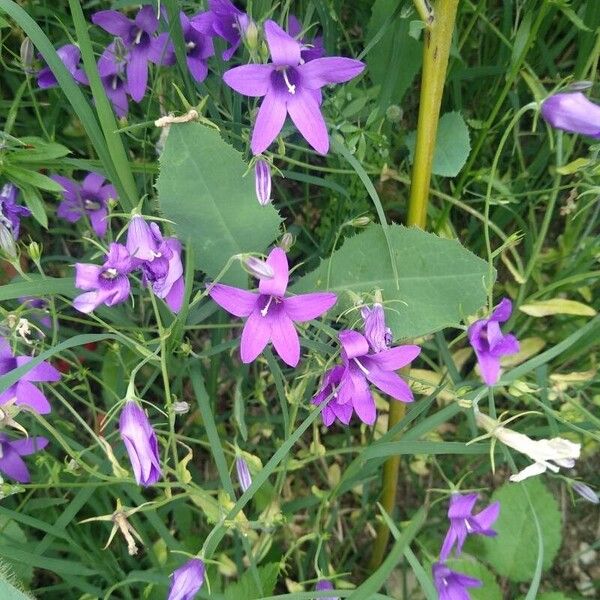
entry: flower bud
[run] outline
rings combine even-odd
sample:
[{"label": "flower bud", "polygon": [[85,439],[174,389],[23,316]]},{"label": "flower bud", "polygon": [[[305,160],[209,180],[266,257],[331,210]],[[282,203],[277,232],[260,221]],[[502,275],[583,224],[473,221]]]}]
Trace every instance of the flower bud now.
[{"label": "flower bud", "polygon": [[393,336],[390,328],[386,327],[384,310],[381,304],[376,302],[371,308],[364,306],[361,311],[364,323],[365,336],[373,352],[377,353],[389,349],[393,340]]},{"label": "flower bud", "polygon": [[0,252],[4,253],[8,258],[12,259],[16,258],[17,254],[17,249],[14,238],[11,232],[4,224],[0,222]]},{"label": "flower bud", "polygon": [[264,206],[268,205],[271,201],[271,172],[269,164],[260,158],[255,165],[255,183],[256,195],[259,203]]},{"label": "flower bud", "polygon": [[34,263],[38,263],[41,257],[42,251],[40,244],[34,241],[29,244],[28,250],[29,256]]},{"label": "flower bud", "polygon": [[389,122],[394,123],[398,123],[402,120],[403,116],[403,111],[401,107],[393,104],[388,107],[386,111],[386,118]]},{"label": "flower bud", "polygon": [[600,503],[597,493],[587,485],[585,483],[577,481],[572,483],[572,489],[579,495],[584,499],[591,503],[596,504]]},{"label": "flower bud", "polygon": [[244,492],[250,487],[252,483],[252,479],[247,462],[243,457],[239,456],[236,459],[236,469],[239,483],[242,490]]},{"label": "flower bud", "polygon": [[349,222],[350,226],[355,227],[365,227],[371,223],[371,217],[367,216],[362,216],[354,219]]},{"label": "flower bud", "polygon": [[295,241],[293,234],[286,232],[282,237],[280,242],[279,245],[286,253],[291,249]]},{"label": "flower bud", "polygon": [[550,96],[541,104],[541,113],[544,119],[554,128],[573,133],[578,133],[600,139],[600,106],[592,102],[580,92],[573,93],[561,93]]},{"label": "flower bud", "polygon": [[204,582],[205,570],[204,562],[200,558],[195,558],[190,560],[171,574],[171,584],[167,600],[193,600]]},{"label": "flower bud", "polygon": [[[315,588],[316,591],[324,591],[333,590],[334,588],[331,582],[327,580],[319,580],[316,585]],[[339,598],[331,596],[332,597],[323,597],[318,600],[339,600]]]},{"label": "flower bud", "polygon": [[31,74],[34,72],[33,66],[34,60],[34,47],[29,37],[25,37],[20,47],[20,58],[23,69],[26,73]]},{"label": "flower bud", "polygon": [[265,262],[253,256],[249,256],[242,261],[242,265],[249,274],[255,277],[263,279],[272,279],[275,274],[273,268]]},{"label": "flower bud", "polygon": [[175,414],[180,415],[186,414],[190,411],[190,406],[188,402],[184,401],[178,401],[173,403],[173,410]]},{"label": "flower bud", "polygon": [[258,48],[259,31],[254,21],[250,21],[247,26],[244,33],[244,42],[250,53],[255,52]]},{"label": "flower bud", "polygon": [[158,446],[156,435],[143,409],[134,401],[127,401],[121,413],[119,423],[119,431],[128,452],[137,483],[143,486],[148,486],[154,483],[160,478],[161,474]]}]

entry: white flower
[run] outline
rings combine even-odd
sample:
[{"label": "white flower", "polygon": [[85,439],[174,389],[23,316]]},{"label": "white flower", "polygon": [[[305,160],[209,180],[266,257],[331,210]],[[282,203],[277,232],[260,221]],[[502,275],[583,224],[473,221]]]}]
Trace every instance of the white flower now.
[{"label": "white flower", "polygon": [[479,426],[484,428],[494,437],[508,446],[529,457],[534,463],[517,474],[511,476],[510,481],[519,482],[531,477],[542,473],[549,469],[554,472],[558,472],[560,467],[567,468],[572,468],[580,455],[581,445],[559,437],[548,439],[534,440],[523,434],[502,426],[499,422],[477,411],[475,416]]}]

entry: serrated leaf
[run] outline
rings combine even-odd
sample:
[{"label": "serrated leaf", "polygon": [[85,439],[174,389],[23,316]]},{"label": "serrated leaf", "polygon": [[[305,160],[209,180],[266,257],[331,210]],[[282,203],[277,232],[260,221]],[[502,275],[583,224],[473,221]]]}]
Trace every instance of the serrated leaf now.
[{"label": "serrated leaf", "polygon": [[538,555],[538,536],[530,505],[523,487],[527,490],[542,532],[543,552],[543,569],[547,570],[552,564],[561,544],[561,516],[556,499],[537,477],[520,484],[506,483],[492,495],[492,501],[499,501],[501,508],[499,517],[494,526],[497,536],[488,538],[480,538],[484,558],[499,574],[516,582],[531,580],[534,574]]},{"label": "serrated leaf", "polygon": [[1,576],[0,577],[0,598],[14,600],[33,600],[33,596],[31,596],[22,591]]},{"label": "serrated leaf", "polygon": [[[160,208],[166,217],[174,222],[175,231],[182,243],[191,238],[195,254],[195,267],[213,278],[217,277],[230,258],[236,254],[250,252],[263,252],[278,234],[281,219],[273,206],[260,206],[255,195],[254,177],[251,173],[244,176],[248,166],[243,162],[241,154],[223,140],[217,131],[195,122],[172,126],[160,159],[161,169],[157,184]],[[249,277],[238,264],[234,264],[223,280],[228,283],[245,286]]]},{"label": "serrated leaf", "polygon": [[258,573],[263,589],[263,593],[261,594],[254,579],[252,572],[249,570],[245,571],[238,582],[229,585],[224,593],[225,600],[257,600],[263,597],[273,595],[279,572],[279,563],[271,563],[257,568]]},{"label": "serrated leaf", "polygon": [[483,586],[476,588],[469,588],[469,592],[471,600],[502,600],[503,596],[500,588],[493,573],[482,564],[473,558],[463,555],[461,558],[448,560],[446,564],[453,570],[478,579],[482,581]]},{"label": "serrated leaf", "polygon": [[519,310],[533,317],[542,317],[560,314],[566,314],[582,316],[595,316],[596,312],[593,308],[583,303],[576,301],[560,298],[551,299],[533,302],[519,306]]},{"label": "serrated leaf", "polygon": [[[375,289],[381,289],[387,321],[396,339],[422,336],[449,326],[457,326],[464,317],[477,311],[485,302],[486,293],[484,283],[488,273],[488,265],[454,240],[443,239],[419,229],[393,225],[389,229],[390,240],[397,267],[399,290],[396,285],[385,237],[381,226],[373,225],[348,240],[330,258],[323,260],[317,269],[302,278],[292,289],[295,294],[318,290],[329,290],[338,294],[338,301],[331,313],[336,314],[353,307],[357,295],[364,301],[372,300]],[[356,318],[358,312],[353,312],[349,318]]]},{"label": "serrated leaf", "polygon": [[[443,115],[439,122],[436,143],[432,166],[432,174],[448,177],[455,177],[460,171],[466,162],[470,152],[470,145],[469,130],[461,114],[457,112],[451,112]],[[405,143],[409,151],[409,161],[413,163],[417,132],[413,131],[406,136]]]}]

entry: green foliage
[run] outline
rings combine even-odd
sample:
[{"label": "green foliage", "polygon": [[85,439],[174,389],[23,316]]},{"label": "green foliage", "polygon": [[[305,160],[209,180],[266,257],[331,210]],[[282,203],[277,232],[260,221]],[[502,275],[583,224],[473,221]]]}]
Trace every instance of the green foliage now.
[{"label": "green foliage", "polygon": [[269,563],[257,569],[262,587],[263,593],[261,594],[251,571],[244,572],[238,581],[228,586],[224,593],[224,600],[256,600],[273,594],[280,568],[278,563]]},{"label": "green foliage", "polygon": [[463,557],[456,559],[452,559],[448,561],[448,566],[453,570],[481,580],[483,585],[477,588],[469,588],[469,593],[472,600],[502,600],[503,596],[500,588],[493,573],[485,566],[473,558],[463,555]]},{"label": "green foliage", "polygon": [[[461,114],[457,112],[451,112],[443,115],[440,119],[436,142],[435,153],[433,158],[432,173],[447,177],[456,177],[467,161],[471,148],[468,128]],[[416,130],[406,136],[405,142],[409,150],[409,161],[413,162],[416,140]]]},{"label": "green foliage", "polygon": [[[483,538],[481,542],[484,549],[483,557],[501,575],[517,582],[530,580],[533,576],[538,558],[538,536],[532,513],[532,506],[539,523],[542,534],[543,550],[543,568],[548,569],[552,564],[561,544],[561,515],[555,498],[547,489],[538,477],[520,484],[506,483],[492,495],[492,501],[499,501],[501,506],[500,515],[494,527],[498,535],[492,538]],[[530,506],[525,490],[529,496]]]},{"label": "green foliage", "polygon": [[323,260],[318,268],[301,279],[292,290],[297,293],[318,289],[334,291],[338,294],[338,302],[334,310],[339,313],[355,306],[356,302],[369,302],[377,289],[381,290],[386,311],[386,318],[397,339],[421,336],[448,326],[456,326],[467,316],[477,311],[485,302],[484,280],[487,274],[487,264],[472,254],[455,241],[444,239],[417,229],[394,225],[389,229],[390,240],[398,271],[398,287],[395,280],[384,235],[381,226],[374,225],[351,238],[328,259]]},{"label": "green foliage", "polygon": [[[182,241],[191,241],[195,254],[195,267],[213,278],[218,276],[231,257],[237,254],[251,252],[264,252],[271,241],[277,236],[281,220],[273,206],[260,207],[255,196],[253,175],[246,173],[247,167],[239,152],[223,141],[218,132],[200,124],[189,123],[172,126],[161,160],[161,170],[157,185],[160,208],[166,217],[173,221],[176,233]],[[225,276],[224,281],[242,286],[247,280],[247,275],[236,263]]]}]

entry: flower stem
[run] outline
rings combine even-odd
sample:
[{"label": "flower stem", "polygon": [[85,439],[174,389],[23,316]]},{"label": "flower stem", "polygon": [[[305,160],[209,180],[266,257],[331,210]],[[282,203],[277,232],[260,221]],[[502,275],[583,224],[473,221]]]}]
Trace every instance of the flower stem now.
[{"label": "flower stem", "polygon": [[[428,26],[424,31],[423,64],[417,134],[408,211],[407,225],[425,228],[432,166],[440,109],[457,9],[459,0],[437,0],[432,10],[427,10]],[[393,514],[396,501],[396,492],[399,478],[400,456],[393,456],[384,463],[383,473],[381,505],[388,514]],[[378,527],[370,564],[372,570],[378,569],[385,555],[390,533],[385,522],[381,522]],[[388,431],[405,416],[405,404],[393,400],[390,405]],[[417,8],[422,8],[422,2],[416,2]]]}]

